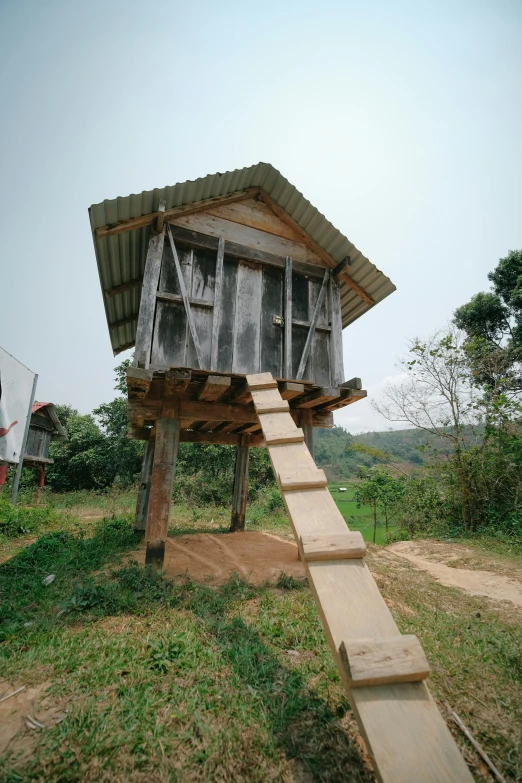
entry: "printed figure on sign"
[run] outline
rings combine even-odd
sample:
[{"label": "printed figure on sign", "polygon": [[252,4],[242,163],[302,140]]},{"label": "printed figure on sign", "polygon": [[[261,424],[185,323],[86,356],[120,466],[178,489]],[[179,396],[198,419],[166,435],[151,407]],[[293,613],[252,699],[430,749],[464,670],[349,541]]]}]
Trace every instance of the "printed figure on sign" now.
[{"label": "printed figure on sign", "polygon": [[23,459],[24,439],[27,425],[31,415],[32,400],[37,376],[31,371],[3,349],[0,347],[0,463],[18,464]]},{"label": "printed figure on sign", "polygon": [[6,436],[14,426],[19,423],[16,421],[12,422],[6,427],[3,426],[5,416],[4,415],[4,407],[2,401],[2,393],[1,372],[0,375],[0,438]]}]

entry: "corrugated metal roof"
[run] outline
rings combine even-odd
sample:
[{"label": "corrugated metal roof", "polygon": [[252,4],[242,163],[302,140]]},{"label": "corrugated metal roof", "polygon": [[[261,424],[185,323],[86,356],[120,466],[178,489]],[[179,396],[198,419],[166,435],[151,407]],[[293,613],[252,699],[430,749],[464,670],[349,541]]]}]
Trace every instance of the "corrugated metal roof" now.
[{"label": "corrugated metal roof", "polygon": [[[166,210],[207,199],[231,194],[254,187],[262,188],[299,226],[338,263],[347,256],[351,258],[350,277],[366,291],[376,304],[394,291],[395,287],[389,278],[378,269],[292,185],[271,164],[261,163],[253,166],[222,174],[218,173],[175,185],[105,201],[90,207],[89,212],[101,285],[114,354],[134,345],[141,288],[137,286],[110,297],[105,296],[105,291],[143,276],[150,230],[148,226],[101,238],[96,233],[96,229],[156,212],[161,201],[166,200]],[[357,319],[374,305],[367,304],[346,282],[340,282],[343,327]],[[133,317],[133,321],[111,328],[112,324]]]}]

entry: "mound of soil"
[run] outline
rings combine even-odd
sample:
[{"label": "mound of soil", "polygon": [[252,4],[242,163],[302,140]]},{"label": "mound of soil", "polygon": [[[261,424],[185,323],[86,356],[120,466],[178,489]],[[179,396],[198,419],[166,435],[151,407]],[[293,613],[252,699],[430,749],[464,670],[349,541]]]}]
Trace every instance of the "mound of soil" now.
[{"label": "mound of soil", "polygon": [[[297,546],[293,543],[262,532],[250,532],[246,531],[227,534],[193,534],[168,538],[166,545],[164,568],[166,577],[172,579],[187,576],[196,581],[205,581],[215,584],[223,584],[234,571],[255,585],[268,581],[276,582],[282,572],[297,578],[305,578],[303,564],[297,558]],[[139,562],[144,562],[144,545],[131,556]]]}]

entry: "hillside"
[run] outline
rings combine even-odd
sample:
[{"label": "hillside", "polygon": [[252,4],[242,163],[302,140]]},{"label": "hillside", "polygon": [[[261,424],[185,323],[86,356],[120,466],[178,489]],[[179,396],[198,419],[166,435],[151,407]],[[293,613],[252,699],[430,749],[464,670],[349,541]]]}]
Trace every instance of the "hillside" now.
[{"label": "hillside", "polygon": [[[439,457],[447,455],[450,449],[446,440],[417,429],[392,430],[379,432],[368,432],[353,436],[341,427],[335,427],[331,429],[316,429],[316,463],[325,469],[330,480],[355,478],[359,466],[370,467],[375,464],[383,464],[381,460],[359,449],[363,446],[388,454],[391,462],[398,464],[403,471],[410,472],[431,460],[435,455]],[[470,427],[469,438],[472,443],[473,435]]]}]

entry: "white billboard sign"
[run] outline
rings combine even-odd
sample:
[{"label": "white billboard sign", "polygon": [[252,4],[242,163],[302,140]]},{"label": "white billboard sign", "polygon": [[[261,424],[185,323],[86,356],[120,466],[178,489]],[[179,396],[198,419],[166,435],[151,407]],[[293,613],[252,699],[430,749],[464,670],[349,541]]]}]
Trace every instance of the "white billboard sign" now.
[{"label": "white billboard sign", "polygon": [[16,463],[20,461],[24,444],[24,439],[33,401],[35,374],[0,347],[0,462]]}]

